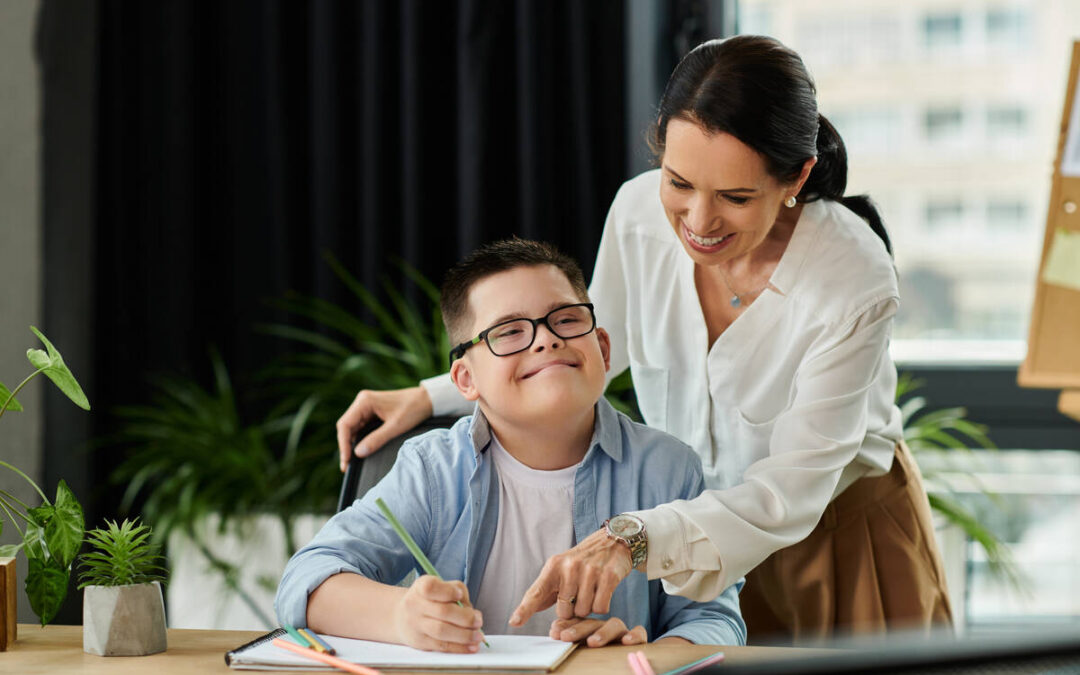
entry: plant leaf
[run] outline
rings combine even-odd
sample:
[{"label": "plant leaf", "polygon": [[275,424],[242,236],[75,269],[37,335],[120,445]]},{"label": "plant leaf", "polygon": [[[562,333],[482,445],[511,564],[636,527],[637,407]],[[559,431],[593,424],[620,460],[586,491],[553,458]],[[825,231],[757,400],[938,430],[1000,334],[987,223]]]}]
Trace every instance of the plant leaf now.
[{"label": "plant leaf", "polygon": [[51,554],[57,558],[61,566],[66,569],[70,566],[81,547],[85,530],[84,513],[80,504],[64,480],[61,479],[58,484],[54,509],[54,515],[45,526],[45,540]]},{"label": "plant leaf", "polygon": [[47,556],[47,549],[44,538],[44,526],[32,522],[27,524],[23,534],[23,542],[25,553],[28,559],[37,559],[44,560]]},{"label": "plant leaf", "polygon": [[9,398],[11,399],[7,406],[7,410],[18,412],[23,411],[23,408],[17,399],[13,398],[10,390],[0,381],[0,409],[2,409]]},{"label": "plant leaf", "polygon": [[56,509],[47,502],[40,506],[27,509],[27,514],[37,526],[44,527],[52,517]]},{"label": "plant leaf", "polygon": [[77,405],[85,410],[90,411],[90,406],[86,396],[75,378],[64,362],[61,355],[42,333],[35,326],[30,326],[31,331],[37,336],[46,347],[47,353],[37,349],[31,349],[27,351],[27,357],[35,368],[41,369],[48,378],[70,399]]},{"label": "plant leaf", "polygon": [[35,558],[27,558],[29,562],[25,586],[32,610],[40,617],[42,627],[51,622],[65,599],[69,580],[69,574],[66,568],[60,568],[57,561],[51,558],[45,561]]},{"label": "plant leaf", "polygon": [[12,544],[0,546],[0,557],[12,557],[16,556],[19,550],[23,547],[23,543],[17,544]]}]

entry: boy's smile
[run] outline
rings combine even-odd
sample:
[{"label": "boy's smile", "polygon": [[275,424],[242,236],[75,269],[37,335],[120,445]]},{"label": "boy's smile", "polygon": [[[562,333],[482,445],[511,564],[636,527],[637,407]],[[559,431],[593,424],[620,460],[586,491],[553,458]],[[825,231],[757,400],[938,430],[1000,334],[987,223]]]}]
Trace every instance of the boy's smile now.
[{"label": "boy's smile", "polygon": [[[603,392],[609,361],[609,338],[601,327],[578,337],[563,339],[542,323],[536,327],[534,342],[524,351],[497,357],[483,341],[467,350],[462,358],[455,360],[451,368],[451,377],[467,399],[479,401],[481,409],[502,441],[515,430],[546,435],[557,429],[573,433],[576,427],[587,427],[590,434],[596,402]],[[515,318],[540,318],[558,308],[582,303],[563,272],[552,264],[517,268],[487,277],[475,283],[469,291],[469,306],[472,319],[466,338],[470,338],[498,323]]]}]

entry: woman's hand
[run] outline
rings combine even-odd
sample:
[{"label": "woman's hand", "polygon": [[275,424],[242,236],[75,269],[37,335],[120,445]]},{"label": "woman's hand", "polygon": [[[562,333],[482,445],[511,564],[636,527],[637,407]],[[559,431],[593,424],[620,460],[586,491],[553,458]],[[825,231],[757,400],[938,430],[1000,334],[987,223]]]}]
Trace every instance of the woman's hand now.
[{"label": "woman's hand", "polygon": [[[482,614],[470,606],[467,587],[460,581],[443,581],[433,576],[423,575],[416,580],[393,609],[392,617],[400,643],[423,650],[459,653],[475,653],[483,639],[480,629],[482,625]],[[463,602],[464,608],[457,605],[458,601]]]},{"label": "woman's hand", "polygon": [[583,618],[592,613],[605,614],[609,611],[611,597],[619,582],[627,576],[632,569],[630,551],[626,545],[610,538],[602,528],[571,549],[548,559],[539,576],[528,590],[509,621],[510,626],[522,626],[533,614],[555,604],[559,619]]},{"label": "woman's hand", "polygon": [[[383,391],[361,390],[352,403],[336,424],[340,458],[340,470],[344,472],[353,453],[361,457],[368,456],[380,448],[389,440],[411,429],[432,415],[432,401],[423,386]],[[354,450],[352,443],[354,437],[371,419],[376,417],[384,422],[381,426],[359,440]]]},{"label": "woman's hand", "polygon": [[569,642],[584,640],[588,647],[600,647],[616,641],[620,644],[625,645],[643,644],[647,642],[647,634],[645,628],[640,625],[628,630],[624,622],[615,616],[606,620],[589,618],[583,619],[575,617],[568,619],[556,619],[552,624],[549,634],[551,638]]}]

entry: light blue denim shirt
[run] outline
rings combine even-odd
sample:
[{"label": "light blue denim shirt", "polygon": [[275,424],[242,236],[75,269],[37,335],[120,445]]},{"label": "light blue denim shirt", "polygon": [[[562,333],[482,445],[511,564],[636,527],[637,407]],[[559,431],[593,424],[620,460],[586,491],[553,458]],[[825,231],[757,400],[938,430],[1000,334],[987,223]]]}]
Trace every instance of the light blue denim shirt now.
[{"label": "light blue denim shirt", "polygon": [[[449,429],[432,431],[405,442],[390,473],[359,500],[331,519],[308,545],[293,555],[285,570],[274,603],[281,623],[305,627],[308,595],[329,577],[340,572],[353,572],[383,583],[396,584],[417,564],[375,505],[375,499],[381,496],[445,579],[463,580],[475,599],[492,546],[498,519],[498,478],[487,450],[492,432],[479,408],[473,416],[463,417]],[[670,435],[630,421],[601,398],[596,407],[596,422],[589,448],[575,475],[573,512],[575,541],[582,541],[612,515],[697,496],[705,488],[700,461],[690,448]],[[643,625],[651,640],[674,635],[698,644],[745,644],[746,630],[737,599],[742,579],[711,602],[697,602],[664,593],[660,580],[648,581],[645,575],[634,570],[618,586],[612,599],[610,616],[620,617],[628,627]]]}]

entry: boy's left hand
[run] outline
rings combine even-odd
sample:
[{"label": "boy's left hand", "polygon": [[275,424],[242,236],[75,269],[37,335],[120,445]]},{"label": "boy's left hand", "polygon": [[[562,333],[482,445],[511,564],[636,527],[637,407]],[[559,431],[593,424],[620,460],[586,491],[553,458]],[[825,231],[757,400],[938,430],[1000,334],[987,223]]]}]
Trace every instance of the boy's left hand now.
[{"label": "boy's left hand", "polygon": [[549,635],[554,639],[571,642],[582,640],[586,638],[585,642],[588,647],[600,647],[617,641],[618,644],[627,645],[643,644],[647,642],[647,633],[643,626],[639,625],[629,630],[621,619],[615,617],[607,619],[579,618],[575,617],[568,619],[557,619],[553,621]]}]

